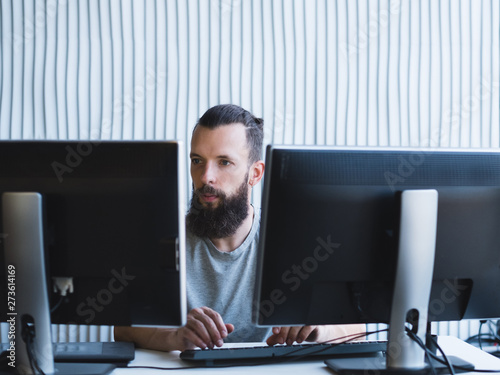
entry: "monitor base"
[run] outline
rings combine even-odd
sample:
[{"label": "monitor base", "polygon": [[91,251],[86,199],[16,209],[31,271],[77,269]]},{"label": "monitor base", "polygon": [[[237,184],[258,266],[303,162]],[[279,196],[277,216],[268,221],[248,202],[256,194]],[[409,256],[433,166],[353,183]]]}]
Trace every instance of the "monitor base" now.
[{"label": "monitor base", "polygon": [[[330,359],[325,361],[325,364],[336,373],[339,375],[365,375],[370,373],[380,375],[424,375],[433,374],[432,368],[427,364],[425,368],[421,369],[387,368],[385,355],[375,357],[363,357]],[[456,373],[473,371],[474,365],[457,357],[450,356],[448,359],[453,366]],[[449,370],[447,366],[437,361],[433,360],[433,366],[436,374],[448,374]],[[459,370],[454,366],[460,366]]]},{"label": "monitor base", "polygon": [[116,366],[109,364],[87,363],[54,363],[55,370],[55,374],[60,375],[105,375],[110,373],[114,370]]}]

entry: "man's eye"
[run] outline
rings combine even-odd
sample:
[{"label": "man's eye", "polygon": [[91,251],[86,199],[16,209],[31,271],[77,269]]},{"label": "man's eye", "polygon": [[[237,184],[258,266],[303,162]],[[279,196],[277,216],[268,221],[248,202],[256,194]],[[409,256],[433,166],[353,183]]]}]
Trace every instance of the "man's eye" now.
[{"label": "man's eye", "polygon": [[230,165],[230,162],[226,160],[221,160],[221,164],[225,166]]},{"label": "man's eye", "polygon": [[200,159],[194,158],[192,159],[191,160],[192,164],[199,164],[201,162]]}]

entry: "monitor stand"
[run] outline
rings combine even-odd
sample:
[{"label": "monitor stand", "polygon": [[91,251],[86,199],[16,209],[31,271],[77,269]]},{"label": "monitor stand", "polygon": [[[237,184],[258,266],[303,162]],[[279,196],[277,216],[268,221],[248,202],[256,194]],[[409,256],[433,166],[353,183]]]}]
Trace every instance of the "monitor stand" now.
[{"label": "monitor stand", "polygon": [[[92,375],[100,375],[110,373],[115,366],[108,364],[96,364],[60,363],[54,364],[53,349],[51,337],[51,326],[48,294],[45,270],[42,205],[42,196],[35,192],[2,193],[3,232],[7,235],[4,240],[4,247],[7,281],[9,296],[7,319],[15,329],[15,368],[19,373],[26,374],[38,373],[36,366],[46,374],[69,375],[87,374]],[[30,342],[30,356],[25,339]]]},{"label": "monitor stand", "polygon": [[[326,360],[325,364],[336,372],[343,375],[352,374],[365,374],[375,371],[379,373],[402,374],[430,374],[434,372],[426,359],[424,350],[417,342],[410,338],[408,331],[420,338],[422,343],[426,343],[426,336],[428,324],[428,309],[433,276],[437,225],[438,194],[437,190],[406,190],[401,193],[401,203],[398,254],[395,283],[392,303],[386,356],[363,358],[345,358]],[[447,366],[435,361],[432,363],[437,372],[446,371]],[[463,366],[468,363],[455,359],[456,364]]]}]

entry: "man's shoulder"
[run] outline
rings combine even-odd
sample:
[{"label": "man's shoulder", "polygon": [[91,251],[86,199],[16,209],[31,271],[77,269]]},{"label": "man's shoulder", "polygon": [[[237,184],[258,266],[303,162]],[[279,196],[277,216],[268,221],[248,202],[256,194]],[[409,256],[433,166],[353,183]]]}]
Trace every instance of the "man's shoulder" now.
[{"label": "man's shoulder", "polygon": [[205,239],[196,235],[192,232],[186,227],[186,231],[185,229],[186,237],[185,235],[186,243],[186,249],[187,253],[196,253],[195,249],[205,248],[208,246]]},{"label": "man's shoulder", "polygon": [[203,242],[204,239],[200,237],[195,234],[189,229],[187,225],[186,225],[185,229],[186,237],[186,242],[195,243]]}]

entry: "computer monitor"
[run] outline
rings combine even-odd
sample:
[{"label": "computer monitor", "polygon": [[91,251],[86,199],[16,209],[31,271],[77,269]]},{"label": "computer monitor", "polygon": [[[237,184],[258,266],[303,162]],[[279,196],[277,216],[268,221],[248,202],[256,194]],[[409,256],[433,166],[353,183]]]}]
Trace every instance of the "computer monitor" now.
[{"label": "computer monitor", "polygon": [[[268,146],[262,206],[259,269],[254,315],[257,324],[266,326],[367,323],[389,323],[389,346],[396,335],[407,337],[405,329],[427,332],[427,322],[500,317],[500,151],[474,150]],[[395,368],[420,367],[424,358],[423,351],[418,347],[418,360],[400,363],[410,343],[393,343],[404,349],[394,361]],[[403,322],[393,322],[397,314]]]},{"label": "computer monitor", "polygon": [[184,325],[187,313],[185,287],[185,181],[184,152],[182,143],[173,141],[2,141],[0,145],[0,202],[2,240],[0,244],[4,258],[2,320],[12,322],[19,365],[26,359],[27,353],[21,337],[22,327],[35,330],[34,352],[38,352],[46,373],[53,371],[50,344],[50,323],[101,325],[163,326],[174,327]]}]

